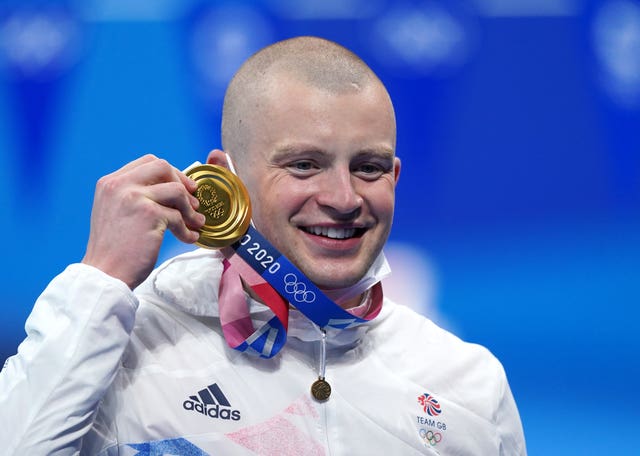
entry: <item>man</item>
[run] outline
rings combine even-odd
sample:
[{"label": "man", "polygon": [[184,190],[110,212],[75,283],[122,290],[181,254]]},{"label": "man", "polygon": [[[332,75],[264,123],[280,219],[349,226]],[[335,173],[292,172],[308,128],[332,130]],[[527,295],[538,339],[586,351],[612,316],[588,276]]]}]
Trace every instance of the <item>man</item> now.
[{"label": "man", "polygon": [[[381,297],[380,280],[389,271],[381,251],[391,228],[400,161],[395,155],[395,119],[392,103],[382,83],[358,57],[334,43],[309,36],[276,43],[251,57],[234,77],[225,96],[222,126],[223,149],[210,152],[207,163],[234,167],[251,195],[254,228],[301,271],[283,276],[293,304],[277,308],[279,300],[229,247],[219,250],[200,249],[170,260],[152,272],[166,228],[187,244],[197,241],[205,221],[196,198],[197,183],[162,160],[148,155],[101,179],[97,186],[88,245],[82,264],[71,265],[49,285],[36,304],[27,324],[28,336],[16,356],[9,359],[0,378],[0,434],[8,454],[205,454],[318,455],[387,454],[526,455],[520,420],[501,364],[483,348],[465,343],[408,309]],[[347,319],[333,318],[326,324],[314,324],[316,310],[323,316],[349,312]],[[315,304],[315,285],[338,304]],[[252,243],[246,235],[237,246]]]}]

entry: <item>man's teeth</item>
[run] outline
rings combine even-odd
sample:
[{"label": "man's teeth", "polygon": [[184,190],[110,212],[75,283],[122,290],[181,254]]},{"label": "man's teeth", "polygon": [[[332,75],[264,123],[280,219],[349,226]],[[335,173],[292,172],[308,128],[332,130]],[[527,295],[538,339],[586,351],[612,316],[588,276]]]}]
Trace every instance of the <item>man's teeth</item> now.
[{"label": "man's teeth", "polygon": [[348,238],[352,237],[355,233],[355,228],[345,228],[323,227],[309,227],[305,229],[310,233],[336,239],[341,239]]}]

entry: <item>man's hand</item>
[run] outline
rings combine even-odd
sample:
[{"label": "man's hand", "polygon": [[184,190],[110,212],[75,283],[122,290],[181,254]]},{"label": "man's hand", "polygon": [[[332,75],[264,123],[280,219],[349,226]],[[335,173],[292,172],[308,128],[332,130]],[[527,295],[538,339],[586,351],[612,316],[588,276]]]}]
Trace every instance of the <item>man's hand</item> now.
[{"label": "man's hand", "polygon": [[197,212],[198,201],[192,194],[196,189],[196,183],[164,160],[159,159],[152,155],[147,155],[128,164],[117,171],[101,178],[97,183],[91,218],[90,235],[86,253],[82,262],[95,267],[110,275],[123,281],[132,289],[145,280],[155,265],[164,234],[167,228],[181,241],[191,243],[197,241],[200,229],[205,221],[205,216]]}]

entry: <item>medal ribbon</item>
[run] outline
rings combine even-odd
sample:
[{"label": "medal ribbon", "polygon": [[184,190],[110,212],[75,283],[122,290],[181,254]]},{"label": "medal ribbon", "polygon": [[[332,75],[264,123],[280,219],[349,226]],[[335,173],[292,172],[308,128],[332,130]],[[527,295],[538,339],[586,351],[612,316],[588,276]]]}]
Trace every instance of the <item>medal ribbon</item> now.
[{"label": "medal ribbon", "polygon": [[[378,315],[382,306],[382,291],[380,282],[373,286],[370,297],[372,306],[359,308],[352,313],[342,308],[328,297],[294,265],[262,236],[253,226],[249,226],[248,230],[242,238],[222,252],[226,256],[219,294],[221,323],[225,338],[232,348],[242,351],[251,350],[266,358],[274,356],[285,345],[288,319],[289,302],[321,329],[330,328],[345,329],[357,324],[369,321]],[[242,281],[269,307],[274,314],[272,318],[257,329],[253,326],[242,285]]]},{"label": "medal ribbon", "polygon": [[[235,253],[223,252],[230,255],[223,262],[223,271],[220,284],[219,295],[219,310],[222,328],[225,339],[232,348],[241,351],[250,350],[265,358],[269,358],[276,354],[285,345],[288,320],[288,303]],[[260,300],[268,305],[274,316],[256,330],[251,319],[243,286],[243,281]]]}]

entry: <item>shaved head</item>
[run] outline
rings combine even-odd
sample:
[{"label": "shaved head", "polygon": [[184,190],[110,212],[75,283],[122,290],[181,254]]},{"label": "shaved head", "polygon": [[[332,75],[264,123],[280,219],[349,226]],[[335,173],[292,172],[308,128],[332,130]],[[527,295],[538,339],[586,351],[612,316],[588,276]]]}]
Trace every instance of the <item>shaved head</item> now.
[{"label": "shaved head", "polygon": [[232,79],[225,95],[222,116],[222,145],[224,150],[233,156],[236,161],[241,162],[252,138],[252,128],[255,121],[267,119],[269,114],[264,95],[271,89],[286,83],[287,78],[292,78],[310,86],[336,94],[360,91],[370,84],[383,85],[366,63],[351,51],[331,41],[314,37],[298,37],[275,43],[261,50],[249,58],[241,67]]}]

